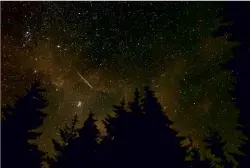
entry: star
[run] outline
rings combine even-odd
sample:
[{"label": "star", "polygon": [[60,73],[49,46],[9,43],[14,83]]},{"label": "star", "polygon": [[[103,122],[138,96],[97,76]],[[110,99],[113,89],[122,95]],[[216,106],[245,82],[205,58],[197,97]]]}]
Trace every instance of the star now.
[{"label": "star", "polygon": [[78,100],[77,107],[81,107],[82,106],[82,102],[80,101],[79,102]]}]

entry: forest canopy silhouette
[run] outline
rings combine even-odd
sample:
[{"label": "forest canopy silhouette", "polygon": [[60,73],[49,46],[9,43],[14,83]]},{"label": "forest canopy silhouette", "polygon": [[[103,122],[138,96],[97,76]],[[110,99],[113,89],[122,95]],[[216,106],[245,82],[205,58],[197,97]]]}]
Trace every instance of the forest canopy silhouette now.
[{"label": "forest canopy silhouette", "polygon": [[[141,167],[172,167],[170,168],[179,167],[185,168],[192,167],[198,168],[221,167],[238,167],[239,163],[235,160],[229,160],[225,154],[225,143],[221,138],[217,130],[211,127],[208,136],[203,140],[206,145],[206,150],[210,152],[212,156],[203,158],[198,147],[193,145],[191,137],[178,136],[178,132],[171,127],[173,123],[164,112],[154,93],[149,87],[145,87],[143,91],[135,90],[133,100],[127,103],[123,99],[119,105],[114,105],[112,114],[106,116],[103,121],[106,131],[104,134],[99,131],[96,124],[94,113],[90,111],[86,120],[77,129],[78,118],[77,114],[73,117],[70,125],[66,125],[59,131],[60,135],[60,140],[51,139],[56,153],[54,157],[46,156],[46,153],[40,151],[37,145],[29,141],[39,138],[41,133],[34,131],[41,126],[46,115],[42,110],[48,106],[45,96],[45,89],[41,88],[39,82],[35,82],[23,97],[18,97],[13,106],[8,105],[2,109],[3,115],[1,123],[2,129],[2,166],[5,168],[21,167],[40,168],[45,161],[50,168],[62,168],[99,167],[103,166],[108,167],[136,168]],[[185,146],[181,145],[183,141],[190,141]]]}]

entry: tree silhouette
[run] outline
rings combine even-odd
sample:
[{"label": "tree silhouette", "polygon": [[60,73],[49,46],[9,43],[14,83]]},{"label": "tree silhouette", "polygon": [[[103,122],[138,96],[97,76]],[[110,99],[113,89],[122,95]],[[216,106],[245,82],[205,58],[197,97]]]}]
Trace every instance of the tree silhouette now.
[{"label": "tree silhouette", "polygon": [[212,168],[212,164],[210,160],[202,158],[201,157],[199,153],[199,149],[195,148],[193,148],[193,150],[192,148],[190,152],[189,150],[189,156],[190,158],[188,162],[188,167],[191,168]]},{"label": "tree silhouette", "polygon": [[228,161],[225,155],[225,146],[226,142],[223,141],[223,140],[217,131],[211,131],[211,136],[207,137],[204,141],[208,144],[207,145],[206,149],[207,148],[211,150],[212,155],[214,155],[215,159],[213,159],[213,164],[215,167],[232,168],[233,166],[233,164],[228,162]]},{"label": "tree silhouette", "polygon": [[[53,141],[55,149],[59,152],[59,156],[56,160],[52,161],[49,158],[48,162],[53,166],[50,167],[63,168],[68,168],[89,167],[96,167],[97,165],[97,157],[98,139],[100,134],[95,123],[94,115],[91,111],[90,113],[82,128],[78,129],[77,132],[78,136],[76,136],[75,131],[76,131],[75,127],[76,119],[74,118],[72,126],[70,129],[66,126],[66,129],[65,128],[64,131],[61,131],[61,137],[65,145],[64,146],[55,141]],[[69,131],[65,131],[65,130],[71,130]]]},{"label": "tree silhouette", "polygon": [[69,142],[70,144],[75,137],[76,139],[77,133],[76,125],[78,121],[77,118],[79,117],[76,115],[73,116],[72,122],[70,126],[66,125],[65,124],[64,128],[59,130],[60,134],[61,142],[59,142],[54,139],[52,139],[52,141],[56,154],[54,158],[47,157],[46,159],[51,168],[55,168],[64,167],[64,162],[67,158],[67,154],[66,152]]},{"label": "tree silhouette", "polygon": [[161,105],[157,101],[152,91],[147,87],[145,90],[145,96],[140,102],[140,98],[138,90],[136,90],[134,100],[128,104],[128,111],[125,107],[124,101],[122,101],[120,106],[114,106],[115,116],[108,116],[104,122],[107,130],[107,134],[102,142],[103,146],[108,148],[109,158],[113,158],[107,161],[107,166],[112,167],[177,167],[184,167],[185,151],[180,146],[180,141],[176,136],[176,132],[168,127],[171,123],[167,116],[163,113]]},{"label": "tree silhouette", "polygon": [[[221,25],[229,25],[228,21],[221,23],[221,19],[215,18],[219,16],[214,15],[213,23],[214,27],[211,32],[201,37],[200,40],[185,57],[185,73],[180,79],[181,81],[177,91],[179,94],[177,103],[173,102],[172,105],[176,104],[176,107],[172,108],[174,113],[174,109],[182,109],[178,111],[180,117],[175,119],[181,124],[184,123],[181,132],[183,135],[191,130],[194,137],[196,137],[200,143],[206,137],[206,133],[211,126],[216,127],[225,143],[225,155],[228,161],[237,165],[235,155],[241,155],[242,153],[239,149],[244,143],[246,137],[238,127],[239,110],[237,109],[232,101],[232,96],[230,92],[234,92],[234,85],[235,79],[232,75],[232,70],[228,68],[229,61],[233,59],[233,51],[239,45],[234,41],[232,41],[231,33],[225,33],[225,31],[219,35],[216,33]],[[210,151],[205,151],[205,143],[201,143],[199,146],[202,154]],[[243,91],[245,94],[245,88]],[[200,123],[198,124],[192,124],[194,123]]]},{"label": "tree silhouette", "polygon": [[7,168],[25,167],[28,168],[40,168],[43,159],[44,153],[38,150],[38,146],[29,142],[30,140],[34,140],[38,138],[42,134],[34,130],[41,126],[46,115],[42,110],[47,107],[48,103],[44,97],[45,90],[41,88],[39,82],[35,82],[30,89],[26,89],[27,93],[22,97],[18,97],[15,102],[13,106],[8,105],[2,109],[3,117],[1,123],[2,128],[1,132],[2,136],[2,143],[1,147],[2,153],[2,167]]},{"label": "tree silhouette", "polygon": [[103,160],[100,156],[100,158],[104,163],[105,166],[112,167],[126,167],[125,162],[123,161],[127,159],[127,154],[126,150],[128,149],[128,141],[127,137],[129,132],[126,126],[128,122],[128,113],[125,108],[125,103],[124,98],[119,105],[114,105],[114,115],[108,115],[103,122],[106,129],[107,134],[103,139],[101,143],[101,151],[100,151],[102,155],[106,156]]},{"label": "tree silhouette", "polygon": [[185,149],[180,147],[180,142],[183,138],[176,138],[177,132],[170,128],[172,123],[169,119],[164,113],[160,104],[155,96],[154,97],[154,92],[150,90],[147,86],[145,89],[145,96],[142,100],[142,108],[145,115],[146,124],[145,126],[147,130],[147,135],[145,138],[148,144],[147,151],[148,156],[146,156],[146,160],[150,161],[146,164],[155,167],[182,167],[186,166],[185,159]]},{"label": "tree silhouette", "polygon": [[100,136],[100,132],[98,129],[96,123],[95,125],[96,120],[94,119],[94,115],[91,111],[86,121],[85,120],[84,125],[79,131],[79,138],[78,136],[75,140],[75,146],[77,150],[74,152],[76,152],[78,157],[74,158],[75,160],[76,158],[76,166],[74,167],[79,167],[80,163],[81,164],[85,167],[96,167],[97,165],[97,155],[98,143],[98,139]]},{"label": "tree silhouette", "polygon": [[75,114],[72,120],[72,122],[70,127],[67,125],[66,124],[64,128],[60,130],[60,135],[62,139],[63,143],[62,145],[65,146],[67,146],[70,141],[70,140],[74,139],[77,135],[77,131],[78,131],[76,127],[77,121],[78,123],[78,118],[77,114]]},{"label": "tree silhouette", "polygon": [[[245,143],[242,147],[242,151],[244,152],[244,156],[239,157],[241,158],[238,157],[239,163],[239,168],[247,168],[249,167],[250,153],[250,141],[248,140],[246,144]],[[248,139],[249,139],[250,139],[250,135],[248,135]]]},{"label": "tree silhouette", "polygon": [[148,145],[145,140],[146,137],[148,133],[146,127],[145,113],[142,110],[141,102],[140,101],[141,97],[137,88],[134,93],[134,97],[133,101],[128,103],[129,120],[127,124],[127,126],[129,130],[129,138],[128,136],[129,144],[129,154],[131,162],[133,165],[133,167],[143,167],[147,166],[145,161],[145,154],[147,153]]},{"label": "tree silhouette", "polygon": [[206,168],[211,168],[212,166],[212,164],[210,160],[201,156],[199,148],[195,145],[193,140],[191,136],[189,135],[188,135],[186,140],[184,141],[182,141],[182,147],[183,145],[186,149],[187,154],[186,156],[186,160],[188,163],[188,167],[191,168],[201,168],[199,167]]},{"label": "tree silhouette", "polygon": [[[250,82],[249,78],[250,74],[249,65],[250,58],[249,41],[250,34],[249,33],[249,24],[248,20],[250,19],[249,6],[247,3],[230,2],[227,6],[228,7],[223,14],[223,18],[222,23],[224,23],[220,28],[217,35],[222,35],[226,33],[232,35],[230,40],[240,44],[233,49],[234,58],[230,60],[230,62],[226,65],[233,70],[233,75],[237,81],[235,84],[235,90],[233,90],[234,98],[236,105],[240,112],[239,117],[240,124],[244,126],[242,130],[249,140],[250,138],[250,124],[249,120],[250,116],[249,109],[249,101],[248,97],[250,92]],[[248,140],[245,144],[241,143],[241,149],[245,156],[239,155],[235,156],[240,164],[236,167],[242,168],[246,168],[250,167],[249,165],[250,155],[250,141]],[[238,136],[233,136],[239,139]],[[225,24],[226,23],[232,23],[230,24]]]},{"label": "tree silhouette", "polygon": [[108,133],[107,138],[112,139],[117,139],[122,138],[119,136],[124,136],[126,131],[124,127],[124,123],[125,125],[128,117],[128,114],[125,108],[125,103],[124,98],[121,102],[120,106],[116,105],[112,106],[114,107],[114,116],[108,115],[107,116],[103,123],[104,123],[107,133]]}]

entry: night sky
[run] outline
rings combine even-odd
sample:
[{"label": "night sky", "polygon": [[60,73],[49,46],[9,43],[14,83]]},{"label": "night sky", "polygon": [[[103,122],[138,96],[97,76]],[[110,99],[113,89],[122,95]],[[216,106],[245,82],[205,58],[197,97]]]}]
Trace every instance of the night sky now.
[{"label": "night sky", "polygon": [[[131,3],[123,2],[73,2],[2,2],[2,37],[1,41],[2,55],[2,105],[12,103],[15,95],[22,95],[27,87],[35,80],[39,79],[48,91],[49,106],[46,110],[48,115],[41,130],[43,134],[39,142],[41,149],[51,152],[51,138],[56,137],[58,129],[70,120],[76,112],[84,121],[89,109],[93,111],[99,120],[112,111],[112,105],[119,103],[121,99],[131,100],[135,88],[142,89],[145,84],[152,87],[167,114],[176,124],[176,129],[184,134],[190,134],[196,138],[206,136],[207,126],[213,122],[222,132],[231,133],[237,123],[237,112],[228,113],[219,108],[228,106],[228,102],[234,99],[229,96],[223,97],[225,89],[229,89],[231,85],[224,81],[231,80],[229,72],[219,71],[219,64],[228,60],[231,56],[224,58],[224,54],[229,52],[235,44],[228,41],[226,37],[213,39],[212,34],[219,26],[220,21],[218,15],[226,4],[203,2],[160,2],[156,3],[144,2],[135,2]],[[100,121],[98,126],[103,129]]]}]

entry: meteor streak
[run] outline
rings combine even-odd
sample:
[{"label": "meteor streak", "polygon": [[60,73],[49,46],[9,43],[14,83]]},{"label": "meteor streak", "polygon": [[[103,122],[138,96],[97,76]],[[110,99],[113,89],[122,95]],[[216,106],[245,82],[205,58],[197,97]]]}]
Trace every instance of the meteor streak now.
[{"label": "meteor streak", "polygon": [[93,88],[87,80],[77,71],[76,70],[77,74],[82,78],[80,79],[83,79],[86,84],[92,89],[93,89]]}]

